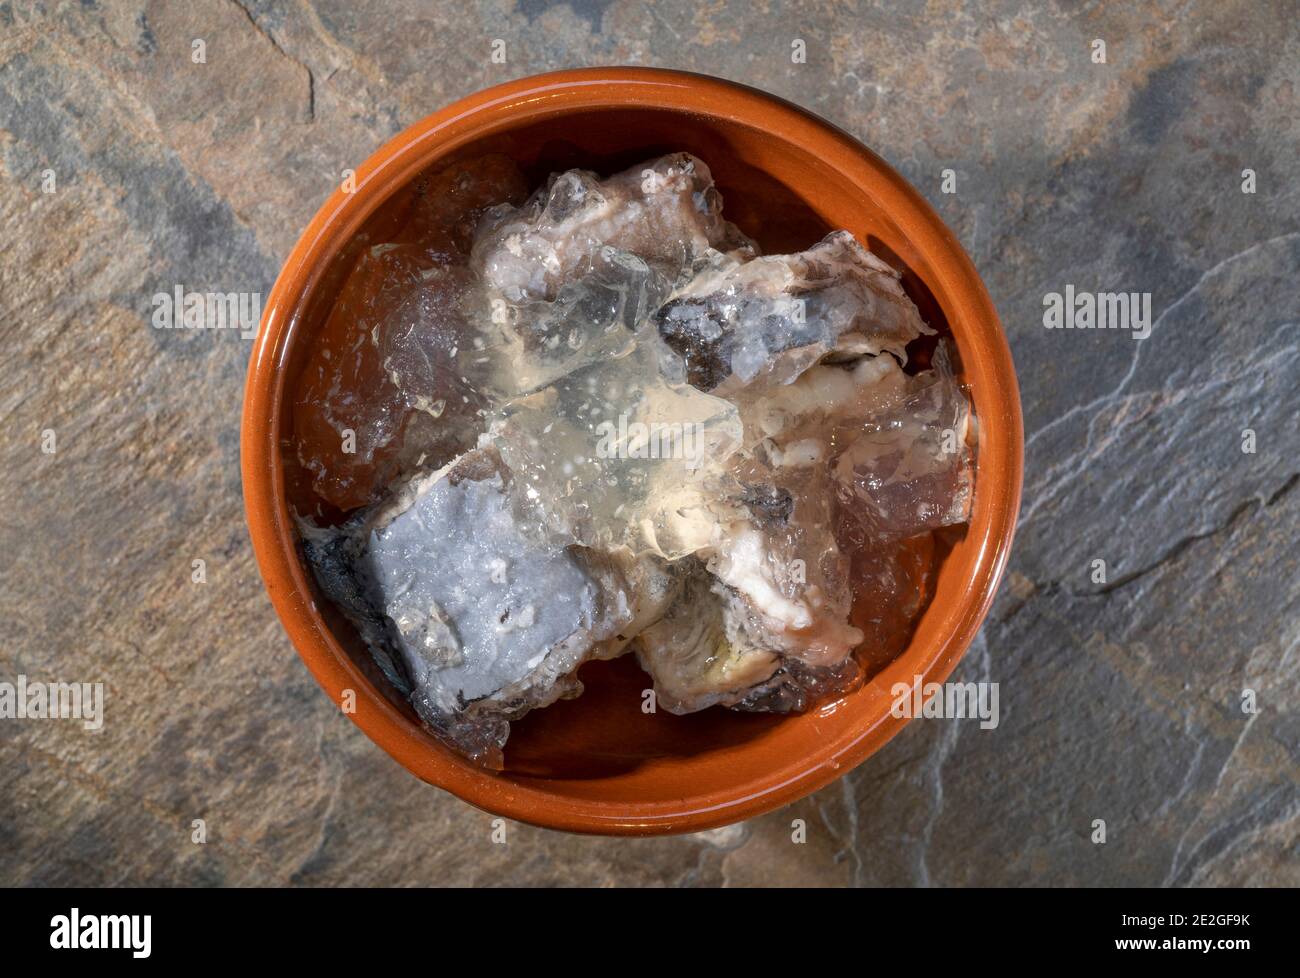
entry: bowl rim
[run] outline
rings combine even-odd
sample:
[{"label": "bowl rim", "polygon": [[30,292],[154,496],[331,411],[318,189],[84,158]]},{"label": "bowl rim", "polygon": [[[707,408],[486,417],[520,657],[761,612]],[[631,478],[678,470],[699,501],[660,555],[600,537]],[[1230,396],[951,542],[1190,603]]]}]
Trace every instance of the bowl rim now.
[{"label": "bowl rim", "polygon": [[885,699],[845,743],[827,747],[775,770],[771,784],[739,797],[708,795],[671,802],[613,803],[562,796],[482,770],[440,745],[374,688],[331,634],[315,604],[298,556],[293,522],[286,499],[279,443],[287,354],[306,305],[331,259],[374,209],[441,154],[519,121],[521,111],[532,119],[590,109],[643,106],[678,110],[744,125],[816,148],[820,157],[864,187],[932,268],[926,284],[951,297],[948,319],[960,318],[981,348],[995,383],[984,395],[994,409],[980,411],[981,461],[985,459],[984,427],[997,422],[1000,459],[987,466],[1006,475],[977,484],[977,506],[989,515],[980,532],[978,556],[954,627],[918,659],[916,671],[927,682],[944,682],[973,640],[991,604],[1008,559],[1018,513],[1023,473],[1023,427],[1014,365],[1000,321],[978,273],[953,234],[913,187],[877,155],[840,128],[778,97],[732,81],[690,72],[637,66],[574,69],[529,76],[484,89],[435,112],[397,134],[356,169],[352,192],[337,186],[297,240],[271,290],[249,360],[241,423],[241,466],[246,515],[257,564],[274,607],[295,649],[337,707],[348,689],[355,692],[355,710],[345,713],[375,743],[413,774],[487,812],[543,827],[594,834],[653,835],[710,829],[769,811],[821,788],[869,757],[908,722],[889,713]]}]

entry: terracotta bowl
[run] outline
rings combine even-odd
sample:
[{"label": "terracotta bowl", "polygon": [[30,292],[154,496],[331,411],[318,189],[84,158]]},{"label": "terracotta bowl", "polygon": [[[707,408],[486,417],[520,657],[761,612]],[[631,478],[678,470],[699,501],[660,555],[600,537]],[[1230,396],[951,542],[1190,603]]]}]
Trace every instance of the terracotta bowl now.
[{"label": "terracotta bowl", "polygon": [[[357,170],[353,192],[336,191],[315,216],[289,257],[269,298],[249,369],[242,425],[242,466],[248,522],[258,563],[274,606],[304,662],[337,705],[355,700],[354,723],[410,772],[488,812],[559,830],[638,835],[693,831],[719,826],[776,808],[824,786],[881,748],[906,722],[890,715],[890,689],[896,682],[943,681],[971,642],[990,604],[1011,545],[1022,478],[1022,432],[1016,378],[999,320],[976,271],[950,231],[899,174],[850,136],[807,112],[753,89],[705,76],[637,67],[563,71],[519,80],[478,93],[429,116],[387,143]],[[423,729],[408,704],[380,677],[353,630],[320,595],[302,562],[289,509],[296,491],[286,473],[285,446],[292,443],[292,387],[356,253],[357,234],[386,220],[385,212],[423,170],[481,152],[507,152],[537,184],[551,171],[580,165],[606,173],[676,149],[689,151],[707,161],[725,198],[725,214],[769,251],[801,251],[831,229],[846,227],[904,273],[904,284],[928,321],[953,336],[979,424],[975,506],[968,530],[944,557],[930,601],[905,651],[854,693],[805,715],[778,717],[712,709],[689,717],[642,713],[640,695],[647,682],[631,658],[583,666],[584,697],[532,713],[514,727],[503,772],[484,771],[449,751]]]}]

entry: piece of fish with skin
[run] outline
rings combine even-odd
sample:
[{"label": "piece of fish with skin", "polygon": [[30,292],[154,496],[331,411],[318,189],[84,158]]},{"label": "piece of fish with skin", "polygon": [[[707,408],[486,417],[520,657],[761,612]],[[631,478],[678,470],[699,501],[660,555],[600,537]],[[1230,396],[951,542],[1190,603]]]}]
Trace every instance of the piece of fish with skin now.
[{"label": "piece of fish with skin", "polygon": [[639,663],[653,681],[657,704],[676,714],[691,713],[715,705],[729,706],[737,703],[776,672],[781,661],[776,653],[741,643],[739,633],[730,637],[722,611],[728,600],[726,589],[696,561],[688,559],[690,566],[683,571],[682,591],[665,616],[638,636],[635,643]]},{"label": "piece of fish with skin", "polygon": [[538,299],[553,300],[564,282],[585,275],[592,256],[603,247],[634,255],[658,271],[671,286],[690,274],[703,257],[716,250],[750,250],[751,244],[735,227],[721,217],[721,203],[707,165],[689,154],[677,153],[644,163],[603,180],[591,171],[573,170],[555,175],[522,207],[498,207],[486,215],[473,248],[473,260],[489,292],[513,304]]},{"label": "piece of fish with skin", "polygon": [[629,352],[639,324],[664,302],[671,291],[704,257],[718,254],[713,246],[749,249],[748,241],[719,216],[720,205],[707,165],[685,154],[674,154],[602,180],[591,172],[575,170],[556,175],[522,207],[504,206],[488,213],[473,245],[473,265],[482,283],[478,334],[461,351],[462,373],[501,398],[527,395],[581,367]]},{"label": "piece of fish with skin", "polygon": [[540,545],[517,522],[506,492],[511,475],[491,449],[479,448],[433,474],[417,480],[374,511],[361,530],[365,543],[356,557],[356,574],[389,621],[388,639],[400,654],[412,682],[412,703],[431,728],[469,756],[497,766],[511,719],[581,690],[572,673],[633,618],[635,601],[617,564],[605,556],[556,545]]},{"label": "piece of fish with skin", "polygon": [[907,344],[917,337],[933,333],[904,292],[898,273],[874,256],[846,231],[835,231],[808,250],[797,254],[761,256],[747,261],[717,259],[674,293],[657,314],[658,331],[681,360],[685,378],[696,387],[724,397],[745,388],[751,393],[769,386],[789,383],[828,354],[849,357],[888,352],[905,363]]},{"label": "piece of fish with skin", "polygon": [[725,525],[709,555],[709,568],[746,599],[764,636],[764,645],[798,657],[811,666],[829,666],[843,660],[863,638],[847,621],[851,607],[847,557],[837,544],[834,490],[826,471],[847,439],[859,430],[864,413],[879,404],[889,403],[901,374],[891,355],[863,359],[854,368],[814,366],[790,384],[770,388],[754,399],[741,399],[740,411],[749,446],[733,457],[733,475],[740,481],[786,503],[776,515],[764,515],[759,507],[750,506],[750,517]]},{"label": "piece of fish with skin", "polygon": [[852,655],[821,666],[764,645],[771,633],[765,625],[757,622],[751,606],[744,597],[708,572],[700,562],[689,558],[680,596],[661,620],[644,631],[634,643],[639,663],[653,681],[657,703],[673,714],[690,714],[716,705],[756,712],[788,712],[805,708],[812,700],[851,688],[862,672]]},{"label": "piece of fish with skin", "polygon": [[748,629],[758,644],[816,667],[838,664],[862,641],[862,633],[847,622],[851,608],[847,559],[838,549],[827,512],[817,512],[816,498],[808,493],[797,499],[790,517],[784,521],[754,519],[725,525],[718,545],[707,554],[707,568],[745,603],[753,620]]},{"label": "piece of fish with skin", "polygon": [[[762,710],[800,709],[816,698],[854,685],[861,672],[851,653],[865,637],[851,622],[850,560],[838,545],[833,490],[825,468],[862,430],[863,424],[874,414],[895,408],[909,395],[909,381],[892,355],[863,356],[852,364],[813,365],[790,382],[735,396],[745,430],[745,449],[733,456],[733,475],[748,487],[746,517],[720,524],[712,545],[700,553],[728,598],[700,611],[719,616],[712,629],[675,633],[675,639],[732,636],[727,648],[733,658],[748,648],[777,656],[774,674],[748,687],[730,681],[737,676],[749,683],[753,676],[741,670],[705,669],[689,683],[679,675],[688,663],[705,661],[673,652],[665,643],[651,641],[642,648],[641,657],[650,671],[672,676],[669,697],[679,711],[720,702],[740,708]],[[656,665],[656,659],[667,656],[671,665]]]},{"label": "piece of fish with skin", "polygon": [[[833,489],[826,470],[845,439],[835,437],[835,431],[854,432],[867,412],[895,397],[904,376],[890,354],[874,358],[866,357],[853,366],[813,366],[792,382],[765,390],[753,398],[737,398],[748,447],[731,458],[733,477],[748,488],[742,517],[721,523],[710,547],[702,553],[710,570],[746,602],[753,619],[749,629],[762,646],[799,659],[812,669],[839,665],[862,640],[862,634],[847,621],[852,606],[847,555],[838,547]],[[801,451],[814,459],[791,459]]]},{"label": "piece of fish with skin", "polygon": [[661,302],[669,287],[661,275],[636,256],[607,247],[596,250],[586,273],[562,283],[554,299],[528,299],[514,304],[484,291],[477,300],[480,305],[477,332],[460,351],[460,369],[468,382],[499,400],[531,394],[581,367],[627,354],[634,344],[636,327]]}]

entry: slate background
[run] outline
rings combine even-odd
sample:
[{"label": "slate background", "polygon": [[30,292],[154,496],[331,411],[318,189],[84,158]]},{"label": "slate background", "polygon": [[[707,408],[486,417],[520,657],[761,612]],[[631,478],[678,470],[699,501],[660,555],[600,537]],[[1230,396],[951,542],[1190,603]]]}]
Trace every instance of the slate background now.
[{"label": "slate background", "polygon": [[[964,3],[518,2],[355,4],[351,0],[169,3],[0,3],[0,436],[0,675],[106,681],[107,724],[95,735],[70,722],[0,722],[0,884],[994,884],[1300,884],[1297,524],[1300,211],[1296,184],[1300,35],[1292,3]],[[630,841],[580,838],[512,825],[507,846],[491,845],[489,817],[411,779],[331,707],[292,651],[260,586],[243,520],[237,457],[240,401],[249,344],[234,334],[166,333],[148,327],[149,295],[174,287],[267,292],[295,237],[347,168],[435,107],[501,80],[561,67],[634,62],[703,71],[753,84],[805,106],[859,136],[914,182],[961,237],[1001,310],[1020,374],[1028,442],[1023,521],[1006,585],[957,677],[1001,682],[1002,726],[914,722],[882,752],[820,794],[747,824],[691,837]],[[1043,329],[1042,298],[1070,283],[1081,289],[1151,291],[1157,323],[1150,339]],[[508,64],[489,63],[491,38],[507,40]],[[789,843],[794,817],[808,820],[808,844]],[[208,560],[208,584],[190,584],[193,558]],[[1090,561],[1107,561],[1110,584],[1091,583]],[[192,818],[208,821],[207,845],[190,842]],[[1242,714],[1242,689],[1256,689],[1261,712]],[[808,64],[789,62],[794,37],[807,41]],[[957,171],[958,193],[940,194],[942,169]],[[1106,39],[1108,64],[1090,62],[1092,39]],[[55,456],[38,449],[45,428],[59,433]],[[189,61],[195,37],[207,41],[207,65]],[[1242,194],[1242,169],[1257,171],[1258,193]],[[1107,844],[1089,841],[1095,818],[1107,820]],[[1242,429],[1256,430],[1257,453],[1241,452]],[[57,193],[40,193],[43,170],[56,171]]]}]

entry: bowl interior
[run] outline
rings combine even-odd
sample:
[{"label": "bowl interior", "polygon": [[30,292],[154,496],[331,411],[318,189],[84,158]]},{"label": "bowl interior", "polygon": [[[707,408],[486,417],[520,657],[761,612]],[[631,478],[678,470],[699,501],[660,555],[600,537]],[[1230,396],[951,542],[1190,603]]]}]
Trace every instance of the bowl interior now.
[{"label": "bowl interior", "polygon": [[[716,708],[686,717],[642,712],[642,691],[650,684],[632,657],[584,666],[580,674],[587,691],[581,698],[537,711],[515,724],[502,773],[487,775],[472,770],[420,729],[413,711],[378,674],[353,628],[316,592],[314,600],[334,639],[382,697],[401,712],[445,768],[455,768],[475,779],[490,778],[500,791],[539,789],[578,805],[605,806],[611,811],[705,804],[709,798],[742,798],[775,781],[805,774],[809,756],[824,754],[827,743],[850,744],[887,719],[890,685],[922,672],[921,655],[931,665],[954,626],[956,610],[971,586],[982,543],[970,534],[951,543],[936,577],[932,598],[906,650],[858,691],[806,715],[784,717],[737,713]],[[817,154],[819,149],[728,118],[658,107],[619,106],[565,110],[500,128],[446,153],[430,147],[420,165],[435,170],[455,160],[492,152],[506,153],[523,167],[534,188],[552,171],[581,166],[607,174],[663,153],[686,150],[706,161],[725,200],[724,214],[771,253],[803,250],[832,229],[847,228],[903,273],[905,287],[931,326],[954,336],[961,359],[975,340],[960,322],[949,322],[954,300],[932,289],[933,270],[868,188]],[[289,403],[309,349],[361,247],[399,225],[410,202],[410,190],[398,188],[368,216],[360,234],[341,247],[304,297],[301,316],[284,352],[288,395],[281,399],[281,446],[293,446],[295,435]],[[288,504],[302,512],[311,508],[303,486],[286,477]],[[982,395],[979,379],[965,374],[979,417]],[[977,457],[976,510],[980,509],[982,466]],[[292,449],[281,459],[290,470]]]}]

